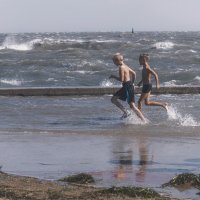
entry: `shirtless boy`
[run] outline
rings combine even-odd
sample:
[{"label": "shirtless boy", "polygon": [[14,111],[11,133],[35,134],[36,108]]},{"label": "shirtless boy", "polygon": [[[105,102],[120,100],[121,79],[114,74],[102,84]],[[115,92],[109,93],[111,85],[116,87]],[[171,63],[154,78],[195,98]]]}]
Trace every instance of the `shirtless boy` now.
[{"label": "shirtless boy", "polygon": [[149,100],[151,91],[152,89],[151,78],[152,74],[155,78],[156,82],[156,88],[158,89],[160,88],[159,83],[159,81],[157,73],[153,70],[150,67],[148,63],[149,59],[149,55],[147,54],[141,54],[139,58],[139,64],[143,66],[142,73],[142,80],[136,85],[140,86],[143,82],[142,93],[138,101],[138,108],[141,112],[142,104],[143,99],[145,101],[145,105],[150,106],[160,106],[166,109],[167,111],[167,103],[163,103],[151,101]]},{"label": "shirtless boy", "polygon": [[117,80],[122,82],[122,86],[123,85],[121,89],[115,93],[111,99],[111,102],[117,106],[123,113],[123,114],[122,118],[126,118],[131,113],[128,113],[128,112],[118,100],[119,99],[124,101],[128,100],[127,101],[130,106],[130,107],[142,121],[145,121],[143,114],[140,111],[135,105],[134,88],[133,83],[135,79],[136,75],[136,73],[125,64],[124,65],[123,56],[119,53],[118,53],[113,56],[113,61],[115,65],[119,67],[119,77],[112,75],[108,78],[113,78]]}]

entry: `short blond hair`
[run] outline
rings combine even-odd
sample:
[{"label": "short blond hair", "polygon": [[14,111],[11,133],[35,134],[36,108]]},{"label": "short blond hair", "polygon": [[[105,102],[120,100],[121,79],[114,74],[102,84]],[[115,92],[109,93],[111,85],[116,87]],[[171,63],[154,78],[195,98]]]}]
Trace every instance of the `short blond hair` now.
[{"label": "short blond hair", "polygon": [[123,59],[124,59],[122,54],[120,53],[116,53],[115,55],[114,53],[113,60],[116,60],[123,61]]}]

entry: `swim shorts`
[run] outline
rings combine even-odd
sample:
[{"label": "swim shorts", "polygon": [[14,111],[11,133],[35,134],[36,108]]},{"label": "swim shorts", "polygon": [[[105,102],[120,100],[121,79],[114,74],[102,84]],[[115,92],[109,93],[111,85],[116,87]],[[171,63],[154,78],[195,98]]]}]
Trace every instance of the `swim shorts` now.
[{"label": "swim shorts", "polygon": [[132,82],[130,81],[125,82],[123,83],[123,87],[114,94],[114,96],[120,97],[119,98],[119,99],[124,101],[128,100],[126,101],[130,104],[131,102],[135,102],[134,87]]},{"label": "swim shorts", "polygon": [[142,93],[149,93],[152,89],[152,84],[144,84],[142,88]]}]

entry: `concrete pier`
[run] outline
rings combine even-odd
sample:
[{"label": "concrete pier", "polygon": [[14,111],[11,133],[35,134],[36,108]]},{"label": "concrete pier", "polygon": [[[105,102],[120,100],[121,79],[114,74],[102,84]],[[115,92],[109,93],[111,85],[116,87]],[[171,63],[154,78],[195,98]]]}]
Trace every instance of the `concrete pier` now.
[{"label": "concrete pier", "polygon": [[[88,87],[30,87],[10,88],[0,88],[0,96],[74,96],[79,95],[77,96],[86,95],[96,95],[94,96],[103,95],[107,95],[115,93],[120,87],[119,86],[105,87],[92,86]],[[187,86],[189,87],[183,86],[185,87],[179,86],[175,86],[177,87],[161,87],[158,91],[155,87],[154,89],[153,87],[152,94],[200,94],[200,86]],[[136,94],[141,93],[141,88],[135,87],[135,92]]]}]

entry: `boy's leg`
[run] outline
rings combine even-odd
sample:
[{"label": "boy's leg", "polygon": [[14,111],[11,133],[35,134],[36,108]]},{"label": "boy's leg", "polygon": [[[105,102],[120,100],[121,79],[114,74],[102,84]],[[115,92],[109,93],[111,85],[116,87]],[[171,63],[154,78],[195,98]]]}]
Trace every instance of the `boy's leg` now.
[{"label": "boy's leg", "polygon": [[150,92],[149,91],[147,98],[145,100],[145,105],[150,106],[160,106],[166,109],[167,111],[167,103],[162,103],[153,101],[149,101],[150,96]]},{"label": "boy's leg", "polygon": [[125,114],[127,114],[126,110],[123,106],[118,100],[120,98],[118,96],[114,96],[111,98],[111,102],[115,105]]},{"label": "boy's leg", "polygon": [[130,105],[130,107],[136,114],[141,120],[145,122],[145,119],[142,113],[141,112],[136,106],[134,102],[131,102]]},{"label": "boy's leg", "polygon": [[138,101],[138,108],[140,111],[141,113],[142,105],[143,100],[147,98],[148,97],[148,93],[142,93]]}]

